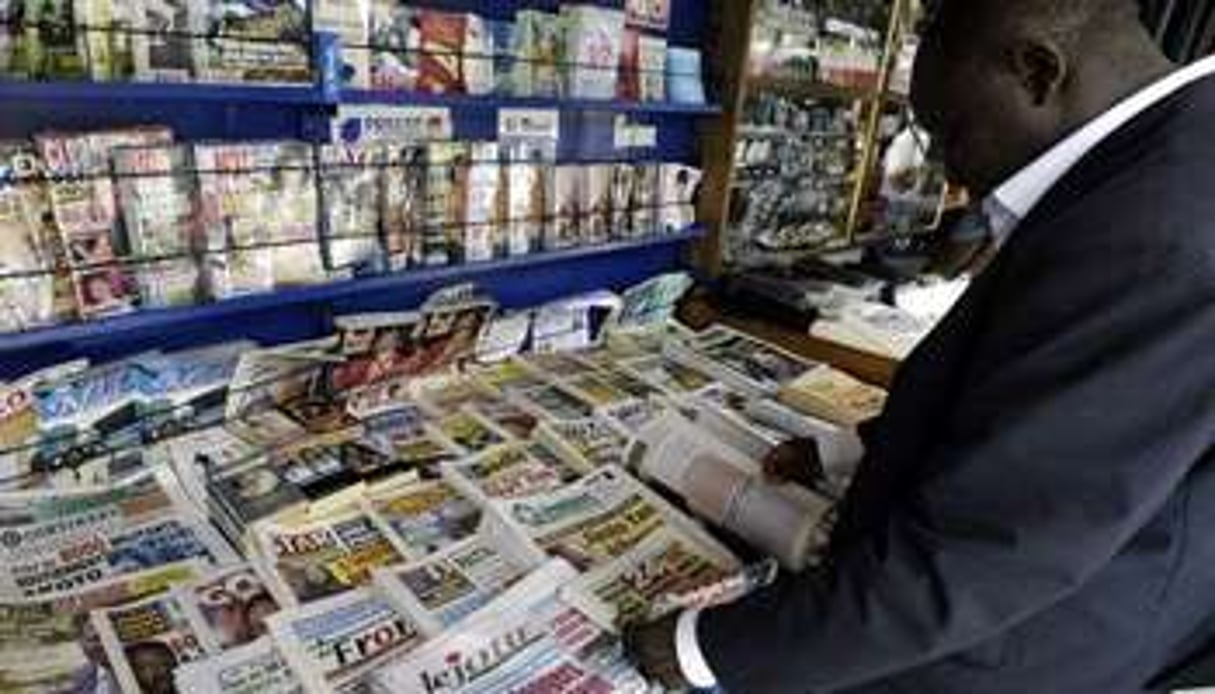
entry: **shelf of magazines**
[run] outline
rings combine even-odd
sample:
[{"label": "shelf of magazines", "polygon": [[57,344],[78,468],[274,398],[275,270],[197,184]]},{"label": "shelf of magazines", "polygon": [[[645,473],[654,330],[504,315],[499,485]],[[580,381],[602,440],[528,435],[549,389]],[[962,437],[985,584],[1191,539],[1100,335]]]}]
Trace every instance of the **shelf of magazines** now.
[{"label": "shelf of magazines", "polygon": [[497,273],[528,270],[595,257],[607,257],[652,248],[682,245],[703,238],[707,231],[703,225],[696,224],[674,233],[659,233],[637,238],[476,262],[413,269],[392,274],[347,280],[305,287],[289,288],[219,300],[213,303],[176,307],[145,309],[91,321],[70,323],[0,334],[0,354],[9,353],[100,336],[114,339],[124,333],[170,330],[176,326],[205,324],[262,310],[310,304],[323,304],[353,297],[383,294],[396,290],[475,280],[483,276]]},{"label": "shelf of magazines", "polygon": [[[518,76],[496,74],[494,64],[505,57],[499,54],[448,55],[417,51],[416,59],[487,63],[484,87],[474,89],[473,84],[443,85],[369,77],[351,79],[351,54],[375,54],[376,46],[344,47],[340,35],[328,32],[316,32],[307,40],[294,42],[238,36],[181,35],[117,28],[80,26],[76,32],[85,36],[124,34],[124,39],[110,42],[132,45],[132,55],[108,55],[100,67],[94,57],[82,58],[74,69],[53,71],[59,79],[41,80],[38,75],[13,74],[11,64],[0,75],[0,105],[23,106],[60,101],[112,101],[255,104],[326,108],[342,104],[443,106],[453,108],[536,108],[717,117],[722,107],[705,101],[700,74],[659,74],[656,87],[647,92],[626,87],[631,80],[642,83],[651,79],[650,70],[638,68],[631,74],[578,63],[562,63],[548,66],[554,73],[551,85],[532,85],[527,96],[507,85]],[[153,39],[168,43],[175,38],[187,44],[186,54],[208,51],[195,45],[220,41],[283,54],[276,58],[284,64],[261,70],[208,70],[201,78],[191,69],[156,71],[139,66],[148,60],[137,48]],[[673,100],[653,90],[666,91],[666,82],[692,82],[692,96]],[[511,57],[512,66],[529,62]],[[90,46],[96,41],[84,39]]]}]

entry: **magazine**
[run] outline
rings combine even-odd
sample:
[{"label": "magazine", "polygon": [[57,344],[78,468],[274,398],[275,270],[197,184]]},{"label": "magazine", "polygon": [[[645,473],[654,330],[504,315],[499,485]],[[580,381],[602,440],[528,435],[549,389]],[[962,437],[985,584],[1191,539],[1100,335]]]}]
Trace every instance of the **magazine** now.
[{"label": "magazine", "polygon": [[466,90],[462,62],[462,54],[470,15],[420,8],[421,57],[416,88],[421,91],[439,94],[462,93]]},{"label": "magazine", "polygon": [[366,678],[386,663],[415,648],[423,638],[413,620],[397,611],[388,601],[370,589],[357,589],[301,607],[280,612],[269,619],[269,628],[278,649],[309,693],[352,692],[367,691]]},{"label": "magazine", "polygon": [[377,570],[375,576],[376,588],[402,611],[412,616],[424,634],[433,637],[463,621],[544,562],[544,556],[528,546],[525,539],[512,535],[509,531],[488,523],[475,535],[456,543],[437,553],[409,564]]},{"label": "magazine", "polygon": [[690,541],[716,548],[721,547],[691,520],[685,517],[622,469],[606,466],[561,489],[526,498],[496,502],[497,507],[508,521],[517,524],[522,532],[550,555],[564,559],[582,571],[603,565],[622,556],[659,529],[665,528],[687,537]]},{"label": "magazine", "polygon": [[239,541],[245,539],[247,531],[257,523],[306,506],[309,500],[300,489],[286,480],[275,465],[265,457],[260,457],[246,465],[227,471],[208,481],[209,502],[208,509],[213,520],[225,533],[230,540]]},{"label": "magazine", "polygon": [[611,328],[613,332],[660,330],[674,318],[678,303],[695,282],[687,273],[677,272],[657,276],[625,290],[621,295],[622,305]]},{"label": "magazine", "polygon": [[26,70],[31,78],[50,80],[63,80],[82,79],[87,76],[87,38],[85,33],[66,29],[86,23],[87,18],[84,5],[74,0],[54,0],[50,2],[24,4],[26,29],[22,41]]},{"label": "magazine", "polygon": [[582,229],[586,211],[582,208],[583,201],[587,199],[584,192],[585,182],[585,168],[580,165],[560,165],[555,167],[554,181],[555,215],[545,246],[550,250],[573,247],[578,245],[583,236]]},{"label": "magazine", "polygon": [[194,0],[159,0],[155,2],[134,3],[137,13],[134,19],[134,28],[138,30],[130,38],[134,75],[137,80],[161,82],[187,82],[195,76],[199,68],[205,68],[205,42],[194,37],[201,35],[205,26],[204,5]]},{"label": "magazine", "polygon": [[420,71],[422,40],[421,17],[417,8],[404,5],[396,0],[372,0],[370,26],[372,48],[370,71],[371,88],[378,90],[412,90],[416,88]]},{"label": "magazine", "polygon": [[330,366],[327,385],[334,392],[356,391],[366,386],[404,376],[418,376],[429,366],[426,352],[419,346],[419,336],[424,324],[424,315],[409,313],[356,314],[337,317],[335,323],[340,341],[339,346],[344,362]]},{"label": "magazine", "polygon": [[621,43],[620,60],[618,68],[618,80],[616,88],[616,98],[627,101],[641,101],[640,44],[641,33],[636,29],[630,27],[623,31]]},{"label": "magazine", "polygon": [[661,102],[666,100],[666,80],[668,44],[664,38],[642,34],[638,41],[638,48],[640,71],[640,100],[644,102]]},{"label": "magazine", "polygon": [[372,568],[399,563],[403,558],[369,514],[360,509],[341,513],[325,519],[290,525],[270,522],[255,528],[255,547],[265,566],[267,582],[280,605],[289,606],[312,602],[369,583]]},{"label": "magazine", "polygon": [[612,164],[595,164],[584,167],[584,184],[581,209],[583,214],[581,232],[582,243],[592,245],[603,244],[613,238],[623,236],[622,231],[613,228],[612,187],[616,167]]},{"label": "magazine", "polygon": [[544,141],[529,142],[525,141],[504,145],[507,164],[507,242],[509,254],[513,256],[528,254],[539,250],[547,236],[547,230],[556,213],[554,179],[555,143]]},{"label": "magazine", "polygon": [[237,83],[250,82],[288,84],[308,83],[312,78],[309,60],[310,30],[307,21],[307,12],[304,0],[274,0],[263,2],[210,0],[205,26],[207,38],[203,55],[203,66],[196,70],[203,81]]},{"label": "magazine", "polygon": [[703,174],[699,169],[681,164],[663,163],[660,168],[662,190],[661,215],[661,226],[664,233],[676,233],[684,231],[691,227],[696,221],[696,212],[694,200]]},{"label": "magazine", "polygon": [[396,146],[387,144],[385,155],[385,166],[381,180],[381,215],[385,244],[391,270],[396,270],[423,264],[423,244],[427,222],[427,201],[426,186],[429,179],[425,146],[416,145]]},{"label": "magazine", "polygon": [[495,499],[507,499],[529,496],[557,489],[578,478],[589,469],[585,462],[576,459],[573,463],[562,461],[557,465],[532,455],[527,445],[515,443],[494,447],[473,458],[450,463],[443,468],[444,475],[452,485],[467,492],[472,497]]},{"label": "magazine", "polygon": [[728,554],[720,554],[661,529],[641,542],[634,549],[617,559],[574,580],[569,587],[569,594],[592,596],[610,607],[615,615],[614,623],[619,627],[651,622],[674,610],[667,597],[681,595],[712,585],[729,577],[739,568],[738,560]]},{"label": "magazine", "polygon": [[303,686],[270,637],[266,636],[249,643],[199,661],[182,664],[174,672],[177,690],[183,694],[304,694]]},{"label": "magazine", "polygon": [[258,456],[260,449],[221,426],[212,426],[169,439],[166,444],[170,463],[185,493],[199,508],[204,508],[209,500],[206,486],[208,477],[221,474],[237,467]]},{"label": "magazine", "polygon": [[381,208],[378,203],[382,188],[381,171],[385,149],[377,144],[331,144],[320,148],[321,165],[322,225],[326,267],[331,278],[370,274],[382,265],[379,233]]},{"label": "magazine", "polygon": [[183,562],[133,574],[54,599],[8,601],[0,602],[0,677],[6,692],[33,694],[50,691],[79,693],[114,692],[118,689],[102,644],[89,616],[91,610],[134,601],[146,596],[165,591],[171,584],[196,578],[204,568],[196,562]]},{"label": "magazine", "polygon": [[279,606],[257,572],[249,564],[239,564],[223,569],[176,591],[183,603],[192,607],[201,619],[199,629],[214,646],[224,650],[248,644],[267,634],[266,619],[279,610]]},{"label": "magazine", "polygon": [[439,694],[459,692],[463,694],[535,691],[559,693],[590,692],[619,692],[623,694],[639,694],[649,691],[648,683],[626,662],[617,639],[595,616],[561,598],[559,587],[577,575],[574,569],[560,561],[549,562],[513,586],[473,617],[375,673],[376,686],[385,691]]},{"label": "magazine", "polygon": [[465,16],[465,32],[461,50],[462,63],[461,67],[466,93],[473,95],[486,95],[494,92],[496,84],[495,75],[494,38],[492,22],[479,16],[470,14]]},{"label": "magazine", "polygon": [[189,150],[183,146],[117,149],[113,156],[113,169],[117,181],[120,206],[133,257],[141,261],[134,268],[145,306],[158,307],[194,304],[198,298],[201,282],[198,261],[194,254],[194,181],[189,169]]},{"label": "magazine", "polygon": [[557,15],[537,10],[526,9],[518,11],[515,16],[514,47],[514,69],[511,82],[516,97],[558,97],[558,71],[562,46],[560,19]]},{"label": "magazine", "polygon": [[468,163],[469,154],[466,143],[454,142],[431,142],[426,147],[425,222],[421,240],[421,254],[423,265],[447,265],[457,258],[463,239],[463,227],[466,214]]},{"label": "magazine", "polygon": [[620,61],[625,15],[619,10],[589,5],[564,5],[561,10],[561,19],[564,25],[564,49],[566,87],[564,95],[577,99],[612,99],[616,93],[618,68]]},{"label": "magazine", "polygon": [[483,364],[504,361],[523,352],[531,335],[532,315],[529,311],[496,316],[490,323],[479,339],[475,352],[476,362]]},{"label": "magazine", "polygon": [[317,0],[311,7],[314,32],[331,32],[339,37],[342,47],[338,78],[343,87],[366,89],[371,85],[369,40],[370,32],[370,10],[368,0]]},{"label": "magazine", "polygon": [[198,172],[198,185],[201,214],[201,244],[205,253],[204,265],[208,297],[217,299],[274,289],[274,258],[270,248],[271,232],[264,215],[270,206],[271,172],[273,157],[272,145],[218,145],[194,145],[194,159]]},{"label": "magazine", "polygon": [[466,215],[464,220],[463,259],[467,262],[477,262],[488,261],[505,254],[505,248],[502,224],[505,208],[505,186],[503,180],[503,168],[499,160],[499,146],[493,142],[470,142],[470,164],[468,172]]},{"label": "magazine", "polygon": [[427,481],[371,494],[365,505],[385,533],[389,535],[407,559],[416,559],[435,552],[475,533],[482,517],[481,508],[445,481]]},{"label": "magazine", "polygon": [[426,374],[436,374],[464,366],[472,360],[478,340],[483,330],[496,312],[497,306],[491,300],[475,299],[444,306],[427,309],[420,337],[421,348],[425,354]]},{"label": "magazine", "polygon": [[182,664],[203,659],[210,653],[218,652],[196,617],[176,594],[170,593],[150,597],[131,604],[94,611],[90,618],[100,639],[116,679],[122,691],[134,694],[174,692],[174,670]]},{"label": "magazine", "polygon": [[51,236],[43,221],[46,202],[45,187],[41,181],[42,165],[34,149],[24,142],[0,141],[0,275],[5,275],[0,281],[0,331],[7,332],[37,327],[51,322],[55,313],[55,282],[53,249],[49,248]]},{"label": "magazine", "polygon": [[629,205],[631,212],[630,230],[633,237],[644,237],[656,233],[658,226],[659,182],[659,164],[640,163],[635,165],[633,175],[632,199]]}]

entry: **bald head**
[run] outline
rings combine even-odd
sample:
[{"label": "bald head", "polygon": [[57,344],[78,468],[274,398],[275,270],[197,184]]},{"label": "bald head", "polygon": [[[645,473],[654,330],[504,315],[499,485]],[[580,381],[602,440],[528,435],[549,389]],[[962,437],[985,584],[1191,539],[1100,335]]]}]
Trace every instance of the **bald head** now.
[{"label": "bald head", "polygon": [[1065,135],[1171,68],[1142,25],[1137,0],[940,0],[930,11],[917,64],[912,95],[917,114],[939,143],[954,179],[983,195]]}]

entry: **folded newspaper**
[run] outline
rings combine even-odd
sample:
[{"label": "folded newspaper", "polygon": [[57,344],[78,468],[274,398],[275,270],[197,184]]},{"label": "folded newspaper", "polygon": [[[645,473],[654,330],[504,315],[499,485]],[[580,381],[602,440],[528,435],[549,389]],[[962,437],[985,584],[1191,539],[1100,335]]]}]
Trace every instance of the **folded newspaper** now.
[{"label": "folded newspaper", "polygon": [[562,598],[560,587],[578,575],[574,567],[555,559],[514,586],[474,617],[374,673],[375,688],[383,692],[415,692],[427,694],[498,694],[502,692],[543,692],[555,694],[585,692],[645,693],[650,685],[627,663],[617,638],[603,622]]}]

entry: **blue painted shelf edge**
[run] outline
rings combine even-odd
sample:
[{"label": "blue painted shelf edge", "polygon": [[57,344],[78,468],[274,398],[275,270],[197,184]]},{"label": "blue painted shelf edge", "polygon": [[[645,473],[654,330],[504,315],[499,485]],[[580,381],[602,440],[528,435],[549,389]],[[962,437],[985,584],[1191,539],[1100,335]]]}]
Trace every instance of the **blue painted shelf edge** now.
[{"label": "blue painted shelf edge", "polygon": [[109,340],[119,339],[123,333],[170,329],[174,326],[186,324],[194,325],[277,308],[309,304],[322,304],[362,295],[407,287],[476,280],[480,276],[498,272],[533,268],[598,256],[606,256],[649,248],[687,243],[705,237],[706,228],[698,224],[681,232],[594,246],[546,252],[485,262],[416,269],[390,275],[354,279],[307,287],[285,289],[194,306],[144,310],[99,320],[61,325],[23,332],[0,335],[0,354],[36,349],[41,346],[86,340],[104,335]]}]

